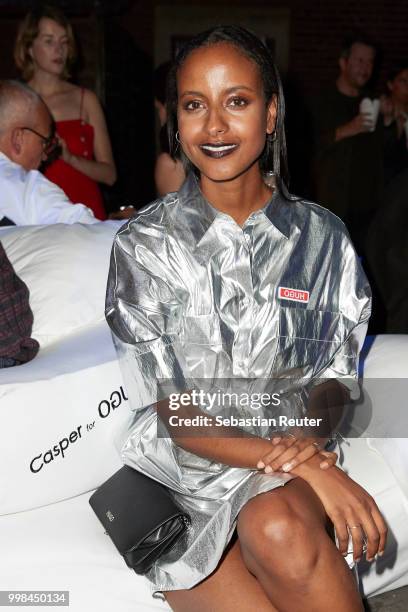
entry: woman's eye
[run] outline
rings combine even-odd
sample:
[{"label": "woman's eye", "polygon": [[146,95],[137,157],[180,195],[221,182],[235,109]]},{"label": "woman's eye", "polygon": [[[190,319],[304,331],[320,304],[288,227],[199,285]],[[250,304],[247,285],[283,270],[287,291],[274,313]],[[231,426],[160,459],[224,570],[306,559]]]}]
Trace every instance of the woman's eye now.
[{"label": "woman's eye", "polygon": [[247,100],[239,96],[235,96],[228,101],[228,106],[237,107],[243,107],[247,106],[248,102]]},{"label": "woman's eye", "polygon": [[192,101],[187,102],[184,107],[186,111],[187,110],[192,111],[202,108],[202,103],[196,100],[192,100]]}]

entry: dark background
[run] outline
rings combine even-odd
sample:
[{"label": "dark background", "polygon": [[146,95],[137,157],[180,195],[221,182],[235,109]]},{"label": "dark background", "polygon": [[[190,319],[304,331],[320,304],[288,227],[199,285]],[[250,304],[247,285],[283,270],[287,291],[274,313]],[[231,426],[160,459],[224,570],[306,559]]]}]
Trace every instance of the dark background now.
[{"label": "dark background", "polygon": [[[378,0],[343,1],[327,0],[258,0],[254,3],[240,0],[220,0],[216,2],[145,0],[71,0],[52,3],[62,8],[73,24],[80,48],[80,59],[74,81],[96,91],[104,105],[120,178],[114,188],[105,190],[106,207],[111,210],[129,202],[138,207],[154,198],[153,167],[157,139],[151,87],[153,67],[170,58],[172,48],[188,36],[218,23],[238,23],[246,25],[265,38],[276,49],[276,58],[283,75],[288,107],[289,160],[292,179],[291,188],[295,193],[308,196],[309,184],[308,179],[310,152],[309,122],[305,101],[336,79],[338,55],[342,40],[349,31],[358,27],[377,40],[381,48],[381,62],[373,85],[379,94],[383,89],[387,70],[400,59],[408,57],[408,1],[389,2]],[[37,2],[0,0],[0,78],[18,77],[13,63],[12,52],[18,22]]]}]

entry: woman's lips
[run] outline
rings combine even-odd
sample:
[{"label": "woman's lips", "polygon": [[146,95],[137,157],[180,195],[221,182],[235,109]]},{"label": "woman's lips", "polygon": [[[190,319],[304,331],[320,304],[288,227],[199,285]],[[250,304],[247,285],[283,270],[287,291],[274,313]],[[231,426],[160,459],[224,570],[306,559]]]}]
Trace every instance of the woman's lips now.
[{"label": "woman's lips", "polygon": [[224,157],[232,153],[238,148],[238,144],[228,143],[206,143],[199,146],[201,151],[207,156],[213,158],[219,158]]}]

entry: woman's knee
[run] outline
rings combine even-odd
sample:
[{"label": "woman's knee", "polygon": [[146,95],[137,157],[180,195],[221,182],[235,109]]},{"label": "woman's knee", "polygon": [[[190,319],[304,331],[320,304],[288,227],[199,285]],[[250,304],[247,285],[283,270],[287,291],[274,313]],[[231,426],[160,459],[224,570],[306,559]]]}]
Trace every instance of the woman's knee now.
[{"label": "woman's knee", "polygon": [[251,572],[256,574],[256,568],[273,575],[277,578],[287,581],[304,582],[315,570],[318,562],[321,539],[327,537],[317,521],[312,523],[303,517],[300,510],[295,510],[283,500],[276,503],[271,502],[254,508],[252,512],[243,510],[238,521],[238,533],[243,557]]}]

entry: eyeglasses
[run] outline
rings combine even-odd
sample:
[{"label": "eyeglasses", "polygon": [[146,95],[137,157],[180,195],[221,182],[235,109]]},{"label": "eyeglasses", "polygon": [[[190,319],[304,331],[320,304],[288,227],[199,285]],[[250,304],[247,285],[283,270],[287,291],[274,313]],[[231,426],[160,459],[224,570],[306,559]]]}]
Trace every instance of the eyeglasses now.
[{"label": "eyeglasses", "polygon": [[48,157],[53,151],[58,144],[58,141],[55,135],[53,134],[47,137],[38,132],[32,128],[28,127],[21,127],[20,129],[29,131],[39,137],[42,141],[43,150],[44,154]]}]

